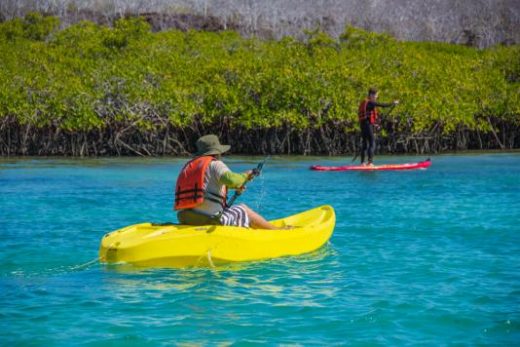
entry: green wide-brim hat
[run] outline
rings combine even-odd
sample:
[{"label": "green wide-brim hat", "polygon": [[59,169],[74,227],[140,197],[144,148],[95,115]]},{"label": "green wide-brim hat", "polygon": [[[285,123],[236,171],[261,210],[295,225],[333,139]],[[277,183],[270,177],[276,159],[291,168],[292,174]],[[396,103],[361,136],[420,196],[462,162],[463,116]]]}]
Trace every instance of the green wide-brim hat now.
[{"label": "green wide-brim hat", "polygon": [[221,154],[228,151],[232,147],[229,145],[221,145],[217,136],[212,134],[211,134],[200,137],[196,142],[197,152],[193,155],[196,156],[212,155]]}]

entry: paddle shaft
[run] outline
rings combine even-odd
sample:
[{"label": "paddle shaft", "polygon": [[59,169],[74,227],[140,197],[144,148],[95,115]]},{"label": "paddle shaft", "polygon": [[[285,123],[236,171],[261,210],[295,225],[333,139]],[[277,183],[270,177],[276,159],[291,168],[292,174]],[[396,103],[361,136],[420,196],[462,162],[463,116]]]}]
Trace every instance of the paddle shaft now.
[{"label": "paddle shaft", "polygon": [[233,205],[233,204],[240,195],[242,194],[243,190],[248,182],[252,181],[254,178],[260,174],[260,172],[256,173],[255,172],[256,169],[253,169],[253,171],[248,177],[242,186],[238,189],[237,189],[232,197],[227,203],[227,207],[229,207]]},{"label": "paddle shaft", "polygon": [[[252,169],[252,171],[249,175],[245,182],[243,183],[241,187],[236,190],[234,194],[231,198],[226,204],[226,207],[231,207],[239,196],[241,195],[247,183],[251,181],[256,177],[260,175],[264,165],[268,159],[270,157],[269,156],[265,158],[263,162],[259,163],[256,168]],[[221,211],[221,212],[217,215],[219,219],[223,212],[224,211]]]}]

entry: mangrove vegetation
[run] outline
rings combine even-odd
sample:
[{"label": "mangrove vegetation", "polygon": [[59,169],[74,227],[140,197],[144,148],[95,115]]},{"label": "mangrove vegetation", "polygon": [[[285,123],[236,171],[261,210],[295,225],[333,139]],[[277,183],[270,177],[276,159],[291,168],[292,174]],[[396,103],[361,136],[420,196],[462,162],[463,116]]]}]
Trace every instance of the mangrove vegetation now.
[{"label": "mangrove vegetation", "polygon": [[147,21],[139,17],[121,18],[110,27],[86,21],[62,28],[57,17],[31,13],[22,18],[17,18],[0,23],[0,155],[177,155],[191,153],[196,137],[211,132],[219,135],[222,142],[232,144],[234,153],[334,154],[353,153],[359,144],[357,107],[371,85],[379,88],[381,101],[398,99],[402,102],[384,116],[378,136],[378,151],[388,153],[425,153],[469,149],[508,149],[520,147],[520,46],[495,46],[483,50],[445,43],[419,42],[401,42],[388,35],[368,32],[348,26],[337,39],[319,30],[307,31],[303,40],[286,37],[276,40],[246,38],[233,31],[210,32],[173,30],[152,32]]}]

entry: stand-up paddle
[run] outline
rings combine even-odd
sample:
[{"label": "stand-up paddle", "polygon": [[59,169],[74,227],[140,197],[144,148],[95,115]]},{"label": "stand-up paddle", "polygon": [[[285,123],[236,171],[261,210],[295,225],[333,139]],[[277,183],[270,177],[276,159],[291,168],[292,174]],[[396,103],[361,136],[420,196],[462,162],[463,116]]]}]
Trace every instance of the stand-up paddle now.
[{"label": "stand-up paddle", "polygon": [[330,166],[314,165],[310,167],[311,170],[320,171],[388,171],[407,170],[426,169],[431,166],[431,161],[429,158],[420,162],[399,164],[395,164],[373,165],[369,166],[363,165],[354,165],[334,166]]}]

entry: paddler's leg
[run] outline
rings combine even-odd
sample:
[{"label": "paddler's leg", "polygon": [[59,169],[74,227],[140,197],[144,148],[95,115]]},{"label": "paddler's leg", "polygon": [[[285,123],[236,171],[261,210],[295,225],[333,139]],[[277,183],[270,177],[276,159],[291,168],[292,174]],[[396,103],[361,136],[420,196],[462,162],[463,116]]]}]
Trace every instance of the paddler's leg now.
[{"label": "paddler's leg", "polygon": [[373,160],[375,149],[375,142],[374,127],[371,123],[367,128],[367,139],[369,143],[368,146],[368,165],[373,165]]},{"label": "paddler's leg", "polygon": [[362,123],[361,124],[361,131],[362,143],[361,156],[360,154],[361,165],[364,165],[365,163],[365,158],[367,150],[368,139],[367,136],[368,136],[365,122],[364,122]]},{"label": "paddler's leg", "polygon": [[278,229],[282,229],[284,228],[279,228],[270,223],[257,213],[244,204],[240,204],[246,211],[250,220],[251,227],[254,229],[268,229],[273,230]]},{"label": "paddler's leg", "polygon": [[366,143],[366,142],[364,138],[362,140],[362,147],[360,155],[360,164],[363,165],[364,165],[365,161]]}]

